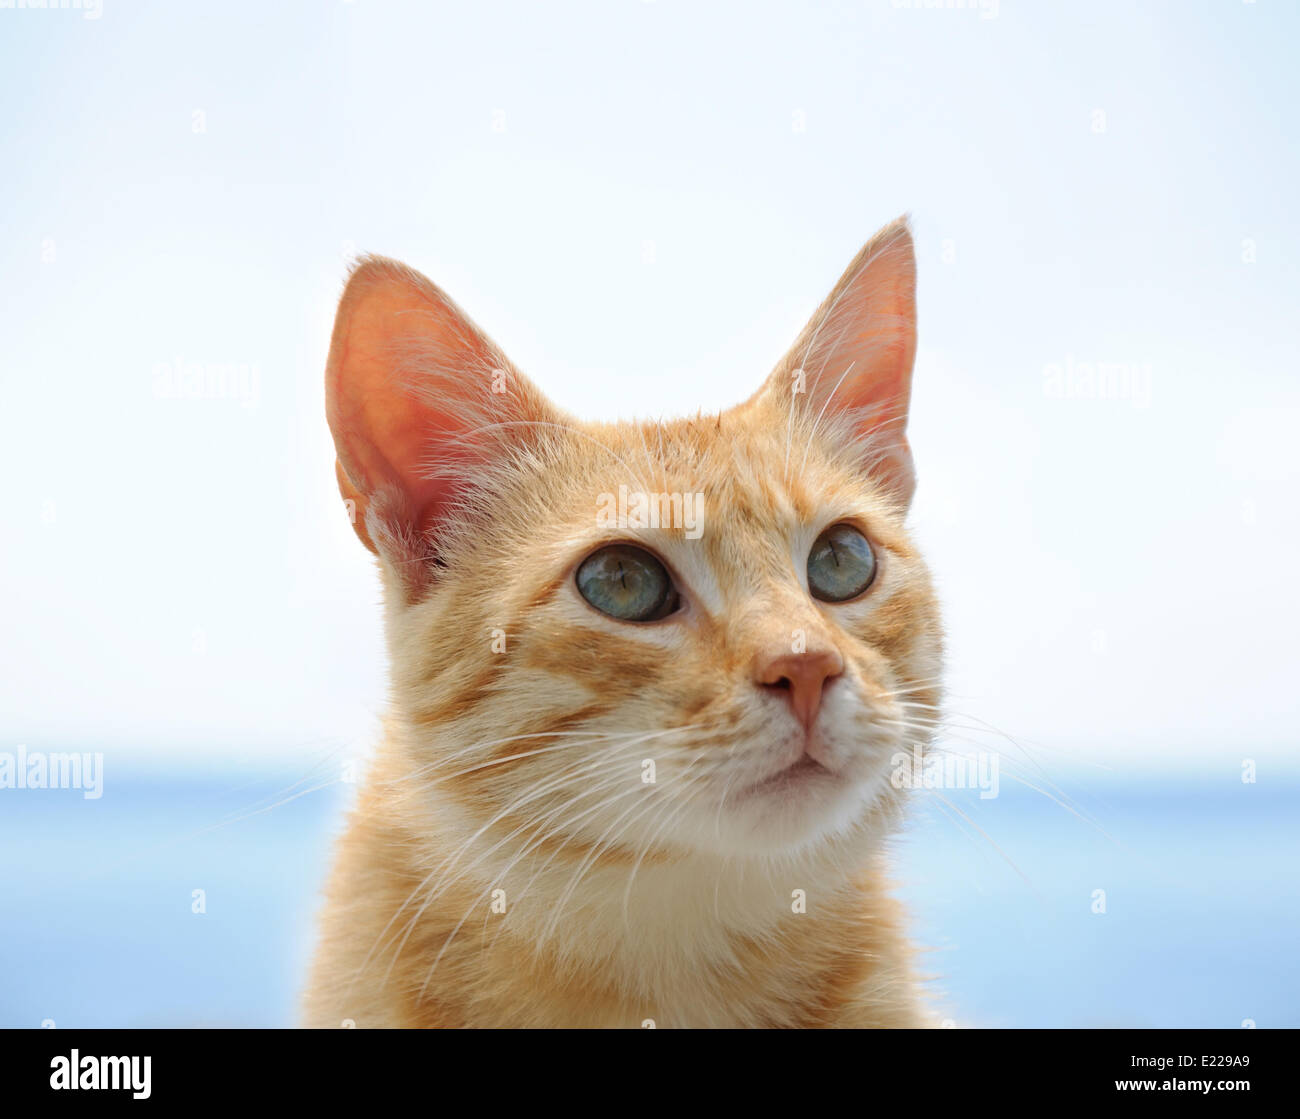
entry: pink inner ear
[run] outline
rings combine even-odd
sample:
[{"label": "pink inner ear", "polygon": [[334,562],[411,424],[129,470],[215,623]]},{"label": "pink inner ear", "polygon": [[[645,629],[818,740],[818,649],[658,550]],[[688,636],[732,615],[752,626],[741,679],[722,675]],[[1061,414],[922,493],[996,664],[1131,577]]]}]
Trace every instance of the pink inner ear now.
[{"label": "pink inner ear", "polygon": [[[375,548],[364,529],[366,512],[382,494],[384,517],[402,522],[393,529],[420,532],[436,519],[450,497],[453,484],[444,470],[433,473],[432,463],[450,464],[472,456],[469,416],[487,411],[490,385],[465,371],[493,365],[492,346],[432,284],[394,262],[369,259],[354,272],[339,307],[327,370],[327,413],[343,476],[339,480],[345,496],[357,502],[356,527],[369,547]],[[418,368],[418,355],[433,354],[455,368],[423,371]],[[421,372],[429,372],[428,384],[420,384]]]},{"label": "pink inner ear", "polygon": [[910,452],[905,438],[912,372],[916,346],[915,263],[911,237],[905,225],[897,222],[873,239],[852,263],[814,323],[798,357],[807,377],[810,408],[815,416],[839,416],[850,421],[871,454],[875,470],[899,495],[909,499],[914,483]]},{"label": "pink inner ear", "polygon": [[905,426],[910,398],[910,387],[913,353],[908,341],[909,327],[891,312],[890,323],[859,331],[841,344],[836,354],[828,361],[813,392],[815,397],[831,411],[861,411],[866,422]]}]

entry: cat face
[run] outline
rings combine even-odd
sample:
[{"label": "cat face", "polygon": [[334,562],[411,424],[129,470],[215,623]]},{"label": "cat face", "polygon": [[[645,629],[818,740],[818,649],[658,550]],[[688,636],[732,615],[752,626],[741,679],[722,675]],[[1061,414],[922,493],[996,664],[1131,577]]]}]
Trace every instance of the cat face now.
[{"label": "cat face", "polygon": [[410,769],[405,794],[458,821],[470,847],[493,859],[563,846],[599,858],[654,859],[692,851],[742,857],[869,840],[894,811],[897,755],[923,749],[939,696],[940,625],[927,574],[903,527],[913,474],[904,431],[914,343],[914,265],[906,226],[896,222],[865,247],[787,356],[752,399],[720,415],[659,423],[587,424],[558,413],[436,287],[398,265],[372,258],[356,269],[340,306],[327,379],[340,485],[361,538],[380,558],[386,587],[397,735]]}]

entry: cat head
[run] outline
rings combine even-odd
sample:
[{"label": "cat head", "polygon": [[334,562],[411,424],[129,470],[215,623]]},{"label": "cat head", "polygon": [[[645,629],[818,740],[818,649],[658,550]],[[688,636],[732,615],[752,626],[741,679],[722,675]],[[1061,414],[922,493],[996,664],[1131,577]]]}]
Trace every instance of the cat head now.
[{"label": "cat head", "polygon": [[940,627],[928,575],[903,525],[915,478],[905,431],[915,346],[915,264],[910,232],[900,219],[866,244],[782,361],[749,400],[718,415],[662,422],[585,423],[557,410],[440,289],[402,264],[371,256],[356,266],[340,303],[327,370],[327,409],[337,451],[336,475],[359,538],[379,559],[385,586],[397,739],[407,768],[405,785],[482,832],[612,851],[768,854],[875,835],[896,807],[898,755],[923,749],[939,697]]}]

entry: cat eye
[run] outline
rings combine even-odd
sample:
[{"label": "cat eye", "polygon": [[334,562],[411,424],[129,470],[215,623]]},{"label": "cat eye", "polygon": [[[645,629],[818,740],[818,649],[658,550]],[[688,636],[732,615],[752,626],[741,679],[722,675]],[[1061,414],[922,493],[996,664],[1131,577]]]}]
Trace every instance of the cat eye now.
[{"label": "cat eye", "polygon": [[871,584],[875,578],[877,566],[873,550],[867,538],[852,525],[841,523],[829,527],[818,536],[811,549],[807,563],[808,588],[815,598],[829,602],[844,602],[861,595]]},{"label": "cat eye", "polygon": [[671,578],[661,562],[648,552],[632,545],[616,544],[601,548],[583,561],[576,572],[576,585],[583,598],[596,609],[615,619],[632,622],[654,621],[672,614],[679,606],[679,596]]}]

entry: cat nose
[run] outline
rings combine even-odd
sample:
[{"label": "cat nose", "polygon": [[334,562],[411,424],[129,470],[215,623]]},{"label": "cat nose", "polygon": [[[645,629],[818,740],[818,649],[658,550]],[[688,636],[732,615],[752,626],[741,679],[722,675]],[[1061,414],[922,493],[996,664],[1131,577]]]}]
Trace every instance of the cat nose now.
[{"label": "cat nose", "polygon": [[811,729],[818,713],[826,684],[842,674],[844,666],[842,658],[838,652],[831,650],[780,655],[760,660],[755,668],[755,680],[760,687],[771,690],[781,690],[785,692],[795,715],[807,731]]}]

